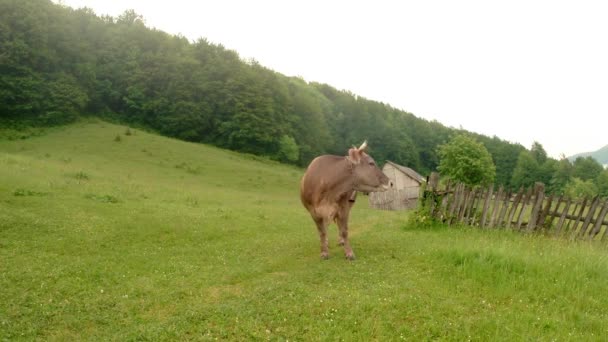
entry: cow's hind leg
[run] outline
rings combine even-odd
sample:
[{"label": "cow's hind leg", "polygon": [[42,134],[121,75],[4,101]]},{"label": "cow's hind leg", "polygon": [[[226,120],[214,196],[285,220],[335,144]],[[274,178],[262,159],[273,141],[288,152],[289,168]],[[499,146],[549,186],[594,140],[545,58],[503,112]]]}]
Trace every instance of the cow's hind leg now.
[{"label": "cow's hind leg", "polygon": [[320,238],[320,242],[321,256],[322,259],[328,259],[329,257],[328,242],[327,231],[328,221],[322,218],[314,218]]}]

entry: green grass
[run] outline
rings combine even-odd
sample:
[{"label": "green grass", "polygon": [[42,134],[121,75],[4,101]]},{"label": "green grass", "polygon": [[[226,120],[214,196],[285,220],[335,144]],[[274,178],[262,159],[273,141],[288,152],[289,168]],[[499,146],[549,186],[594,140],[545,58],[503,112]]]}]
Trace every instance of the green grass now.
[{"label": "green grass", "polygon": [[0,142],[0,339],[5,340],[354,340],[603,340],[608,334],[607,318],[608,263],[606,246],[598,243],[574,242],[502,231],[436,227],[424,228],[407,225],[407,213],[369,210],[364,196],[359,197],[351,219],[352,243],[358,260],[348,263],[337,243],[337,229],[331,228],[331,259],[320,261],[317,231],[298,199],[298,182],[303,170],[254,157],[155,136],[141,131],[102,122],[92,121],[47,131],[44,135]]}]

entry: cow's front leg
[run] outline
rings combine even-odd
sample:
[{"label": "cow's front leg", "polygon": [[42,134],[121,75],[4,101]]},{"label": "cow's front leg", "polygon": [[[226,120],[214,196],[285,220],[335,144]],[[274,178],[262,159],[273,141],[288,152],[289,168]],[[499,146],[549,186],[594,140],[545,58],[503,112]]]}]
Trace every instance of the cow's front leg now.
[{"label": "cow's front leg", "polygon": [[[357,191],[352,191],[348,196],[348,201],[346,206],[343,206],[342,212],[338,214],[337,223],[339,227],[338,232],[338,243],[341,247],[345,245],[345,241],[348,237],[348,219],[349,213],[353,206],[355,202],[357,195]],[[339,217],[345,217],[344,225],[346,230],[345,234],[342,233],[342,229],[339,221]]]},{"label": "cow's front leg", "polygon": [[328,225],[327,220],[323,219],[315,219],[315,223],[316,223],[320,239],[321,258],[325,260],[329,258],[327,228]]},{"label": "cow's front leg", "polygon": [[350,260],[354,260],[355,256],[353,251],[350,245],[348,237],[348,212],[346,215],[342,215],[338,217],[337,223],[338,223],[340,237],[340,241],[343,245],[345,253],[346,258]]}]

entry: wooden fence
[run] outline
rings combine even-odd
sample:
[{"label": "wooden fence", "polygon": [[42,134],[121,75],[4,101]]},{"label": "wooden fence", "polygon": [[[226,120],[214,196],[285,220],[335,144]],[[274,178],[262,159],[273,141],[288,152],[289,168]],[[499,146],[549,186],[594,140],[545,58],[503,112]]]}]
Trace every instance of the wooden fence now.
[{"label": "wooden fence", "polygon": [[397,190],[398,189],[393,189],[383,192],[372,192],[369,196],[369,203],[372,208],[386,210],[403,210],[416,208],[419,199],[420,187],[416,186]]},{"label": "wooden fence", "polygon": [[608,229],[608,200],[597,197],[580,200],[573,200],[563,196],[545,195],[543,183],[536,183],[534,187],[526,189],[522,188],[515,192],[510,192],[501,187],[495,189],[493,185],[486,188],[471,188],[461,184],[448,183],[441,190],[438,174],[434,173],[429,178],[428,186],[424,193],[425,206],[429,206],[429,210],[432,216],[448,224],[462,224],[486,228],[509,229],[520,230],[529,232],[538,231],[575,238],[603,240]]}]

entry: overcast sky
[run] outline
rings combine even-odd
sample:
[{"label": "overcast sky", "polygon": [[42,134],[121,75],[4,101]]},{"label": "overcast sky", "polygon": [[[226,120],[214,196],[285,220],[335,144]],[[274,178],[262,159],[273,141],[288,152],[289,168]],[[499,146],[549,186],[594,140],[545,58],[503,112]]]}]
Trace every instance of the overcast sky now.
[{"label": "overcast sky", "polygon": [[528,148],[536,139],[552,157],[596,150],[608,144],[608,1],[401,1],[369,0],[365,1],[319,0],[294,1],[278,0],[157,1],[135,0],[62,0],[63,4],[77,8],[90,7],[98,14],[118,15],[126,9],[133,9],[144,16],[147,25],[175,34],[179,33],[193,40],[202,37],[236,51],[243,58],[253,58],[265,66],[288,76],[302,76],[305,80],[326,83],[370,99],[384,102],[420,117],[522,144]]}]

